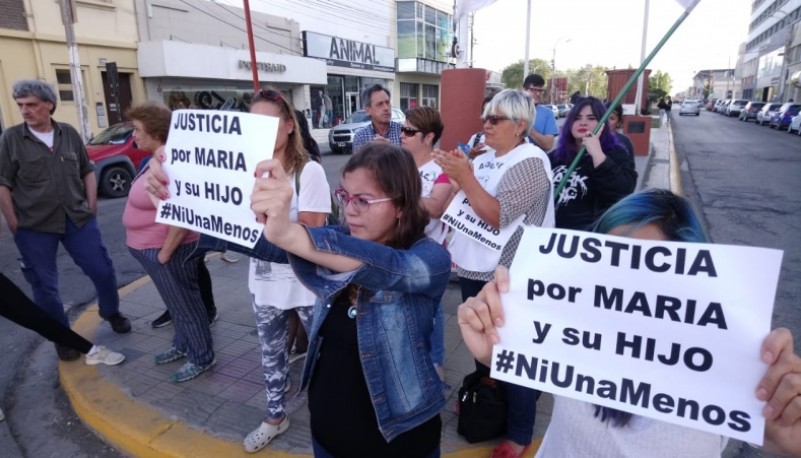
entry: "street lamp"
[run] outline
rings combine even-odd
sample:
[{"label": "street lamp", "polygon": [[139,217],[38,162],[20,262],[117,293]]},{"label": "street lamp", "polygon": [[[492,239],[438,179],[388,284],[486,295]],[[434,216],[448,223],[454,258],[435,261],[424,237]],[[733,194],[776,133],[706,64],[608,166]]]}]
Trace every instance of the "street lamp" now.
[{"label": "street lamp", "polygon": [[557,45],[564,40],[564,43],[568,43],[572,41],[572,38],[568,38],[564,36],[558,39],[554,44],[552,54],[552,75],[550,101],[553,105],[555,99],[556,73],[556,67],[555,62]]}]

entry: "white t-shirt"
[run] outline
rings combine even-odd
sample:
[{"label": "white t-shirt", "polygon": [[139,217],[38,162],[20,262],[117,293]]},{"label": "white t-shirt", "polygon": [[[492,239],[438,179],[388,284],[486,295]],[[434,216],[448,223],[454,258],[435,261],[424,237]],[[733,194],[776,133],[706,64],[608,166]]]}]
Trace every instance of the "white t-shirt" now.
[{"label": "white t-shirt", "polygon": [[44,143],[48,148],[53,149],[54,141],[54,134],[55,130],[54,129],[50,131],[45,133],[37,131],[33,129],[30,129],[31,133]]},{"label": "white t-shirt", "polygon": [[[289,264],[283,264],[257,260],[251,258],[250,263],[248,282],[249,289],[254,298],[255,303],[259,305],[267,305],[286,310],[301,306],[314,305],[315,297],[296,277]],[[300,196],[295,189],[292,199],[290,213],[290,221],[297,221],[299,212],[331,213],[330,190],[323,167],[317,162],[309,161],[304,166],[300,176]],[[295,188],[295,174],[288,177],[292,187]]]},{"label": "white t-shirt", "polygon": [[697,457],[711,458],[720,456],[728,440],[722,436],[635,415],[631,418],[626,426],[614,427],[594,416],[595,406],[589,403],[555,395],[551,421],[535,458],[592,456],[596,457],[646,457],[650,458]]},{"label": "white t-shirt", "polygon": [[[421,197],[431,197],[436,180],[443,174],[441,167],[432,160],[418,168],[419,173],[421,180],[422,188]],[[440,244],[444,243],[447,233],[447,226],[439,219],[431,219],[425,229],[425,235]]]}]

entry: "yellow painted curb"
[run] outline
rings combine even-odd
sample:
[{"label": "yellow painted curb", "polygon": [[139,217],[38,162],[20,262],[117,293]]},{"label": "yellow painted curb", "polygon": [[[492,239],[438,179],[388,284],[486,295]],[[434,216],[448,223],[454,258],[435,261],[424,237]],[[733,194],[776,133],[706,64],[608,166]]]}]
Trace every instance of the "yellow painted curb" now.
[{"label": "yellow painted curb", "polygon": [[[214,436],[202,430],[192,427],[178,419],[168,417],[156,409],[136,400],[120,389],[119,385],[106,380],[96,366],[85,365],[82,358],[71,362],[59,362],[60,382],[74,410],[81,420],[110,444],[125,454],[138,457],[169,458],[190,457],[197,458],[238,457],[255,456],[244,452],[241,442],[235,442]],[[84,336],[93,336],[96,329],[102,322],[96,303],[88,307],[78,318],[72,327],[74,331]],[[488,446],[471,447],[442,455],[446,458],[483,458],[489,456],[495,444]],[[145,276],[120,289],[118,294],[122,297],[151,282],[150,277]],[[311,456],[293,454],[273,449],[266,449],[268,456],[282,458]],[[535,439],[534,453],[539,447],[542,439]]]}]

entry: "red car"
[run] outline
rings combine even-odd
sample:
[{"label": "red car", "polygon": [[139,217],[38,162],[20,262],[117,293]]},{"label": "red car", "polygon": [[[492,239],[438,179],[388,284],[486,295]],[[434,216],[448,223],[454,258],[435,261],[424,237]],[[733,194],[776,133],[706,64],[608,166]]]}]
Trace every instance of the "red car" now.
[{"label": "red car", "polygon": [[138,148],[134,141],[133,135],[134,125],[128,121],[110,127],[106,129],[92,139],[86,146],[89,157],[95,164],[95,171],[98,182],[99,191],[109,197],[122,197],[127,196],[134,176],[146,160],[150,158],[151,154]]}]

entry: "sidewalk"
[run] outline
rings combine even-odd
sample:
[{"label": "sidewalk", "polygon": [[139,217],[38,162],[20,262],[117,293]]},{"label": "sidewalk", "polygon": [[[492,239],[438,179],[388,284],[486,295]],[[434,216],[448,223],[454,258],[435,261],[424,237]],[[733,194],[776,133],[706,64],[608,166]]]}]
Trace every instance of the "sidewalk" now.
[{"label": "sidewalk", "polygon": [[[101,326],[96,305],[89,307],[73,326],[76,331],[126,355],[126,361],[120,367],[88,366],[81,361],[59,363],[61,382],[77,414],[108,443],[130,456],[167,457],[221,457],[252,456],[242,450],[242,440],[264,417],[266,406],[260,352],[247,284],[248,260],[240,255],[240,263],[226,264],[215,255],[207,262],[214,284],[215,298],[220,318],[212,327],[217,364],[213,369],[194,380],[179,384],[168,382],[169,377],[183,361],[155,367],[153,360],[156,353],[169,347],[173,332],[172,325],[154,330],[149,323],[162,313],[165,307],[149,277],[144,277],[121,289],[121,308],[132,320],[133,332],[123,335],[113,333],[108,326]],[[455,314],[456,308],[461,301],[458,284],[451,282],[444,297],[446,358],[445,363],[447,404],[443,412],[442,455],[448,457],[486,457],[498,442],[470,445],[456,434],[457,417],[453,408],[463,377],[474,369],[473,360],[462,343]],[[290,366],[292,385],[287,404],[291,427],[258,454],[280,457],[312,455],[306,394],[296,395],[303,364],[301,359]],[[651,130],[652,148],[651,155],[634,159],[639,175],[638,187],[670,187],[670,151],[668,128]],[[553,397],[544,393],[539,401],[535,438],[541,439],[550,418]]]}]

